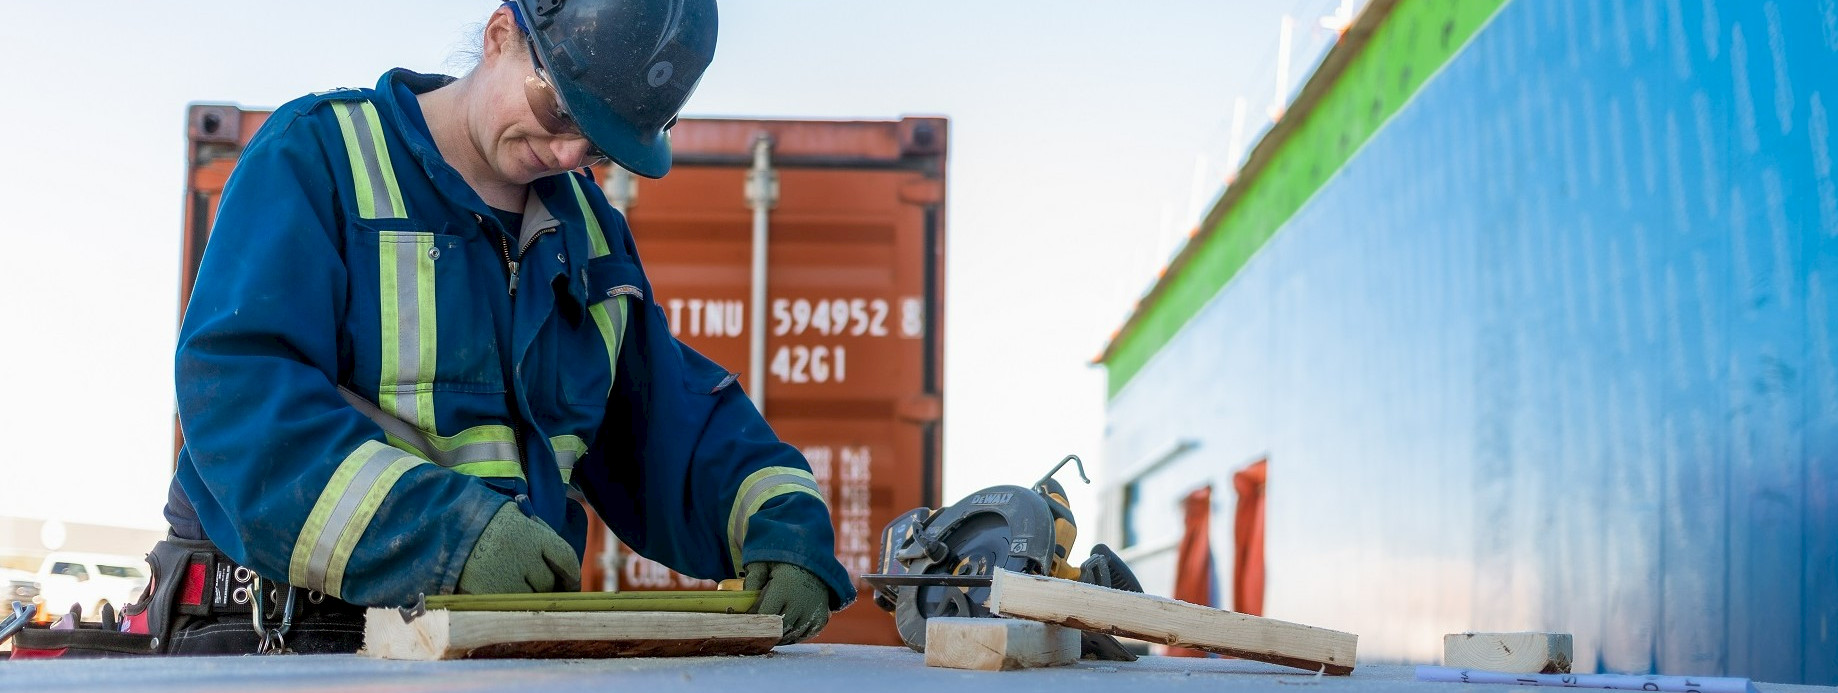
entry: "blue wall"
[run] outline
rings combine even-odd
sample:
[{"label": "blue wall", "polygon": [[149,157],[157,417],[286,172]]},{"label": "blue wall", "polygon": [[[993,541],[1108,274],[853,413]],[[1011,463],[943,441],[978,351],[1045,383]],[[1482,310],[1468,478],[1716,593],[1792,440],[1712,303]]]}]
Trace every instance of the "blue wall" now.
[{"label": "blue wall", "polygon": [[1115,481],[1184,438],[1199,443],[1167,472],[1215,484],[1217,574],[1230,576],[1231,471],[1269,455],[1267,615],[1360,633],[1363,660],[1436,662],[1444,632],[1546,629],[1576,634],[1577,670],[1744,675],[1763,681],[1838,684],[1838,201],[1832,164],[1838,107],[1838,3],[1833,0],[1514,0],[1361,151],[1111,403],[1106,457]]}]

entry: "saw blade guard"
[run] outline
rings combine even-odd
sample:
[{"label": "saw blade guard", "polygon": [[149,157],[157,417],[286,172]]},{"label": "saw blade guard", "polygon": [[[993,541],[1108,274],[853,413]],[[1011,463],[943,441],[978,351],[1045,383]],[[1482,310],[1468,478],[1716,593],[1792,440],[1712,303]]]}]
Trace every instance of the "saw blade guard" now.
[{"label": "saw blade guard", "polygon": [[[903,573],[953,575],[992,575],[997,568],[1041,576],[1051,566],[1054,553],[1054,513],[1040,494],[1020,486],[1006,485],[986,488],[949,507],[935,513],[889,554]],[[924,650],[925,619],[941,616],[989,617],[986,603],[989,587],[901,586],[895,593],[895,621],[904,643],[917,650]]]}]

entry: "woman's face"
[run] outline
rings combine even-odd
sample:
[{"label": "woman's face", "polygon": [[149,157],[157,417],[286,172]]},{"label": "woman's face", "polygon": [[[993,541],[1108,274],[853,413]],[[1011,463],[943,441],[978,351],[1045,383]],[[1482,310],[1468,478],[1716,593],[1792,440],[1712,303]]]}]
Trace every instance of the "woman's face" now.
[{"label": "woman's face", "polygon": [[523,185],[539,178],[588,165],[599,156],[588,141],[556,118],[552,89],[539,77],[528,46],[507,6],[495,11],[486,27],[483,59],[474,76],[481,80],[471,107],[472,141],[488,166],[507,182]]}]

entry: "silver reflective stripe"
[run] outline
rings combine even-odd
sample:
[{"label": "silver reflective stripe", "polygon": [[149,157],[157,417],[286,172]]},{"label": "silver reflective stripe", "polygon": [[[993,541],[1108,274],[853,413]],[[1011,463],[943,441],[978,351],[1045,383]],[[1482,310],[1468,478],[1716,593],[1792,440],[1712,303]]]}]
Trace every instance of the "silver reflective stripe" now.
[{"label": "silver reflective stripe", "polygon": [[564,483],[571,483],[574,469],[587,450],[587,444],[581,437],[572,435],[562,435],[550,438],[551,447],[554,451],[558,470]]},{"label": "silver reflective stripe", "polygon": [[420,338],[421,334],[420,286],[421,282],[420,263],[423,257],[419,244],[389,237],[386,233],[382,243],[390,255],[387,261],[393,262],[397,281],[394,299],[396,306],[395,344],[383,344],[381,348],[397,350],[397,364],[395,382],[383,384],[391,387],[395,395],[393,416],[402,420],[419,422],[419,391],[421,387]]},{"label": "silver reflective stripe", "polygon": [[[391,448],[384,448],[374,451],[341,491],[312,548],[305,566],[307,581],[305,587],[338,594],[342,591],[328,581],[338,545],[344,537],[371,491],[388,470],[398,461],[411,456],[407,452]],[[360,524],[367,525],[370,517],[364,517]],[[337,582],[342,583],[342,571]]]},{"label": "silver reflective stripe", "polygon": [[580,453],[570,450],[557,449],[555,452],[558,468],[562,471],[564,480],[569,479],[573,470],[581,455]]},{"label": "silver reflective stripe", "polygon": [[442,467],[453,467],[471,463],[501,461],[516,461],[518,457],[515,442],[499,441],[481,441],[461,445],[450,451],[434,450],[434,461]]},{"label": "silver reflective stripe", "polygon": [[[382,428],[387,435],[413,448],[412,452],[417,453],[442,467],[451,468],[470,463],[507,461],[516,462],[520,459],[514,440],[484,440],[462,444],[446,450],[422,431],[405,422],[390,416],[346,387],[338,386],[339,393],[350,405]],[[465,438],[464,434],[453,439]]]},{"label": "silver reflective stripe", "polygon": [[[398,217],[390,191],[385,182],[385,174],[377,148],[378,143],[375,138],[367,136],[359,136],[355,138],[360,156],[371,184],[371,193],[373,197],[375,213],[378,218],[391,218]],[[355,103],[341,103],[359,134],[368,136],[373,130],[366,109]]]}]

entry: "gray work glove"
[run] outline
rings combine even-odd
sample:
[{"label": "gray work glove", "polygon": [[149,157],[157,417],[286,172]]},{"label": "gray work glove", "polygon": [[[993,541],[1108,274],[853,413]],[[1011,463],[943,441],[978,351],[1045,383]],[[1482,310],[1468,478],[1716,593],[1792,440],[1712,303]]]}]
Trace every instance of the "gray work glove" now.
[{"label": "gray work glove", "polygon": [[794,564],[762,561],[747,564],[744,586],[748,590],[760,590],[759,599],[753,612],[760,614],[777,614],[783,617],[783,633],[779,645],[796,643],[814,637],[829,621],[830,591],[814,573]]},{"label": "gray work glove", "polygon": [[481,532],[463,567],[455,591],[466,594],[483,594],[580,591],[580,563],[571,546],[546,524],[521,513],[515,503],[506,502],[496,513]]}]

